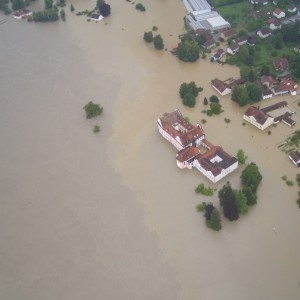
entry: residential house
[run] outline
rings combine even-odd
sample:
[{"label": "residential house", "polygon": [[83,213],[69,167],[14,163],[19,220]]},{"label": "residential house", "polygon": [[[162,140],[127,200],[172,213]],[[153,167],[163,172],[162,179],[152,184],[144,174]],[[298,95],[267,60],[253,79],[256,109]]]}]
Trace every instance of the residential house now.
[{"label": "residential house", "polygon": [[214,61],[219,61],[221,57],[222,57],[226,54],[224,50],[222,48],[218,48],[216,52],[211,56],[211,60]]},{"label": "residential house", "polygon": [[209,40],[203,43],[202,46],[202,47],[206,49],[210,49],[216,46],[216,43],[214,39],[210,39],[212,40]]},{"label": "residential house", "polygon": [[269,88],[269,87],[273,85],[273,80],[272,76],[268,76],[264,75],[260,77],[260,81],[261,85],[262,85]]},{"label": "residential house", "polygon": [[268,4],[268,0],[251,0],[251,3],[254,5],[267,5]]},{"label": "residential house", "polygon": [[262,39],[269,37],[271,34],[271,30],[268,28],[261,28],[261,29],[257,31],[257,34],[260,38],[264,38]]},{"label": "residential house", "polygon": [[227,95],[231,93],[231,88],[229,88],[227,84],[224,82],[218,79],[213,79],[215,80],[212,80],[211,84],[214,89],[222,96],[223,96]]},{"label": "residential house", "polygon": [[103,16],[102,15],[97,13],[93,13],[91,16],[91,20],[97,22],[98,22],[103,19]]},{"label": "residential house", "polygon": [[285,12],[279,8],[276,8],[273,12],[273,16],[274,16],[278,19],[284,18],[285,16]]},{"label": "residential house", "polygon": [[221,33],[221,37],[225,39],[226,40],[229,38],[235,37],[234,36],[238,33],[234,30],[236,29],[231,29],[224,31]]},{"label": "residential house", "polygon": [[273,65],[275,70],[278,71],[282,72],[290,70],[289,69],[289,64],[287,59],[285,58],[276,58],[274,59],[273,60]]},{"label": "residential house", "polygon": [[25,8],[23,8],[19,10],[14,13],[13,16],[14,18],[19,20],[22,19],[26,18],[28,16],[32,15],[32,11],[29,10]]},{"label": "residential house", "polygon": [[240,46],[241,46],[247,43],[247,42],[248,37],[247,36],[243,36],[241,37],[240,37],[234,40],[235,44],[236,43]]},{"label": "residential house", "polygon": [[292,4],[291,3],[288,7],[288,11],[291,13],[293,13],[297,11],[297,9],[296,5]]},{"label": "residential house", "polygon": [[267,20],[267,24],[268,23],[271,30],[276,30],[281,28],[281,24],[279,20],[275,18],[271,18]]},{"label": "residential house", "polygon": [[258,42],[257,38],[255,37],[257,36],[249,36],[247,42],[247,44],[251,46],[255,46]]},{"label": "residential house", "polygon": [[267,88],[262,91],[262,96],[263,100],[269,99],[273,97],[273,94],[271,90]]},{"label": "residential house", "polygon": [[298,53],[300,53],[300,45],[298,45],[294,47],[294,51]]},{"label": "residential house", "polygon": [[182,169],[185,168],[192,169],[193,166],[192,163],[195,158],[201,154],[200,151],[200,149],[194,146],[190,146],[181,150],[177,153],[176,158],[177,166]]},{"label": "residential house", "polygon": [[291,151],[288,156],[289,156],[289,158],[293,163],[295,166],[300,167],[300,153],[297,151]]},{"label": "residential house", "polygon": [[238,44],[236,43],[232,43],[227,49],[227,53],[228,53],[232,55],[234,55],[238,53],[239,49],[240,49]]}]

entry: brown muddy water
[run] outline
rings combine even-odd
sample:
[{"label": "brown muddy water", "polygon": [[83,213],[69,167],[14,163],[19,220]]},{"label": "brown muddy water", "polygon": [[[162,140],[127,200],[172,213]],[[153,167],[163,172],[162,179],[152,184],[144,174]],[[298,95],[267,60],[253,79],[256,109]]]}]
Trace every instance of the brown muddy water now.
[{"label": "brown muddy water", "polygon": [[[0,299],[182,299],[186,300],[213,299],[287,299],[296,300],[300,298],[300,212],[295,203],[298,191],[297,186],[289,187],[280,178],[285,175],[294,180],[298,171],[277,147],[293,130],[281,124],[271,130],[271,136],[248,125],[242,127],[242,110],[233,104],[229,97],[221,98],[225,113],[210,118],[201,113],[203,109],[202,99],[215,93],[210,86],[211,79],[237,77],[239,72],[235,67],[222,66],[203,60],[193,64],[181,63],[167,51],[158,52],[143,42],[143,32],[157,26],[168,50],[178,40],[178,36],[183,30],[182,19],[186,11],[181,1],[154,0],[143,2],[147,12],[139,13],[130,2],[111,0],[112,16],[98,23],[87,22],[85,17],[76,17],[67,10],[67,21],[50,24],[31,24],[1,15],[0,36],[0,106],[1,167],[0,180]],[[205,227],[204,220],[195,210],[195,206],[204,200],[218,203],[217,194],[208,199],[194,194],[194,187],[201,182],[211,184],[196,171],[181,170],[176,167],[175,150],[157,132],[156,119],[164,113],[178,107],[194,123],[207,119],[204,129],[211,143],[222,145],[230,153],[234,154],[242,147],[250,160],[257,163],[264,178],[258,193],[258,204],[237,222],[231,223],[223,219],[223,231],[215,233]],[[194,109],[182,107],[178,94],[179,84],[193,80],[204,88]],[[104,113],[96,120],[86,120],[82,108],[90,99],[104,106]],[[287,100],[297,113],[295,119],[299,127],[299,107],[294,104],[295,98],[281,97],[268,102]],[[91,9],[95,3],[91,1],[73,1],[76,10]],[[241,168],[228,177],[234,188],[239,187]],[[101,132],[94,135],[92,127],[100,124]],[[225,183],[226,179],[214,186],[219,189]],[[230,125],[224,122],[224,117],[232,119]]]}]

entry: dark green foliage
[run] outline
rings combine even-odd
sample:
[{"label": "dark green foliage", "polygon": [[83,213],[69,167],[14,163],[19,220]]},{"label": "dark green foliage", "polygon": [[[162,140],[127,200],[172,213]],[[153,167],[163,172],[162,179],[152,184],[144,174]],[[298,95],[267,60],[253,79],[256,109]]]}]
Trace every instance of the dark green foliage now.
[{"label": "dark green foliage", "polygon": [[300,198],[298,198],[296,202],[297,203],[299,208],[300,208]]},{"label": "dark green foliage", "polygon": [[182,38],[181,41],[178,46],[177,55],[179,59],[185,62],[193,62],[198,60],[199,58],[199,52],[200,48],[197,42],[190,37],[186,36]]},{"label": "dark green foliage", "polygon": [[162,39],[161,35],[156,35],[153,39],[154,47],[158,50],[162,50],[164,47],[163,39]]},{"label": "dark green foliage", "polygon": [[66,15],[64,9],[61,9],[60,12],[60,16],[63,21],[66,21]]},{"label": "dark green foliage", "polygon": [[218,196],[219,194],[220,204],[223,209],[223,213],[226,218],[231,221],[237,220],[239,217],[239,209],[236,202],[234,193],[229,182],[227,182],[219,191]]},{"label": "dark green foliage", "polygon": [[99,125],[95,125],[93,131],[94,133],[98,133],[100,130],[100,126]]},{"label": "dark green foliage", "polygon": [[97,7],[99,11],[100,9],[100,7],[107,2],[104,1],[106,0],[97,0],[96,3],[96,9]]},{"label": "dark green foliage", "polygon": [[242,184],[245,186],[253,187],[253,190],[256,191],[258,186],[260,183],[262,179],[262,175],[260,173],[258,168],[256,164],[252,162],[243,170],[241,176]]},{"label": "dark green foliage", "polygon": [[244,151],[241,149],[239,149],[237,153],[237,159],[239,163],[244,164],[246,162],[247,156],[246,156]]},{"label": "dark green foliage", "polygon": [[199,93],[200,92],[204,89],[200,87],[197,87],[196,83],[193,81],[189,82],[191,83],[182,83],[179,90],[180,97],[183,98],[187,94],[191,94],[195,97],[197,97]]},{"label": "dark green foliage", "polygon": [[135,7],[137,10],[144,11],[146,10],[143,4],[139,3],[138,4],[137,3]]},{"label": "dark green foliage", "polygon": [[144,32],[144,40],[148,43],[149,43],[153,42],[153,35],[152,31],[148,31],[150,32]]},{"label": "dark green foliage", "polygon": [[250,102],[257,102],[261,100],[262,98],[262,91],[260,87],[259,87],[254,83],[249,82],[249,83],[246,84],[246,87],[248,95]]},{"label": "dark green foliage", "polygon": [[158,29],[158,27],[157,26],[153,26],[152,29],[152,31],[157,31]]},{"label": "dark green foliage", "polygon": [[296,177],[297,184],[300,188],[300,174],[297,174]]},{"label": "dark green foliage", "polygon": [[88,119],[93,118],[99,115],[103,112],[103,107],[102,107],[98,104],[96,104],[91,101],[83,107],[86,113],[86,118]]},{"label": "dark green foliage", "polygon": [[70,6],[70,11],[73,12],[75,11],[75,9],[72,3]]},{"label": "dark green foliage", "polygon": [[256,204],[257,202],[257,196],[255,191],[252,190],[254,189],[248,186],[245,186],[242,190],[243,194],[246,196],[247,200],[247,204],[248,206],[252,206]]},{"label": "dark green foliage", "polygon": [[12,9],[14,10],[18,10],[25,7],[27,5],[26,1],[22,0],[11,0],[12,5]]},{"label": "dark green foliage", "polygon": [[203,103],[204,105],[208,105],[208,101],[206,97],[205,96]]},{"label": "dark green foliage", "polygon": [[212,212],[214,209],[214,207],[212,203],[210,203],[205,206],[205,211],[204,216],[206,220],[209,220],[211,216]]},{"label": "dark green foliage", "polygon": [[219,210],[217,208],[213,208],[212,213],[211,211],[210,218],[208,219],[206,219],[206,223],[207,227],[216,231],[220,231],[222,228],[222,226],[220,214]]},{"label": "dark green foliage", "polygon": [[190,93],[186,94],[185,93],[185,97],[184,95],[182,102],[184,106],[185,105],[191,107],[191,108],[195,106],[196,100],[194,95]]},{"label": "dark green foliage", "polygon": [[109,4],[104,3],[101,5],[100,6],[99,10],[101,15],[104,17],[106,17],[110,15],[111,13],[111,8]]},{"label": "dark green foliage", "polygon": [[212,102],[215,103],[219,103],[219,99],[216,95],[212,95],[209,99],[211,103]]},{"label": "dark green foliage", "polygon": [[33,21],[38,22],[50,22],[57,21],[59,18],[57,11],[56,11],[53,9],[48,9],[50,10],[46,10],[38,12],[33,12],[32,16],[33,20]]},{"label": "dark green foliage", "polygon": [[53,1],[51,0],[44,0],[45,8],[46,9],[51,9],[53,6]]},{"label": "dark green foliage", "polygon": [[247,89],[245,87],[238,85],[233,88],[232,93],[231,99],[235,102],[236,102],[241,106],[245,106],[249,101],[249,97],[247,91]]},{"label": "dark green foliage", "polygon": [[269,65],[265,64],[264,63],[261,69],[260,74],[262,77],[263,75],[268,76],[270,75],[270,69]]},{"label": "dark green foliage", "polygon": [[66,6],[65,0],[58,0],[57,2],[57,6],[62,7]]},{"label": "dark green foliage", "polygon": [[224,118],[224,122],[228,124],[232,121],[228,118]]},{"label": "dark green foliage", "polygon": [[210,103],[210,109],[212,113],[217,115],[221,113],[222,111],[222,107],[220,103]]}]

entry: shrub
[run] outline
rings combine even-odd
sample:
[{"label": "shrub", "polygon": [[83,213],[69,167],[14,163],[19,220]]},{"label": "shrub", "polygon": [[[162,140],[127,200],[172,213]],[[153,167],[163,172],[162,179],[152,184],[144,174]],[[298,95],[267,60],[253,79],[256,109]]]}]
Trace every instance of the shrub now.
[{"label": "shrub", "polygon": [[156,35],[153,39],[154,47],[158,50],[162,50],[164,47],[163,39],[162,39],[161,35]]},{"label": "shrub", "polygon": [[152,29],[152,31],[157,31],[158,29],[158,27],[157,26],[153,26]]},{"label": "shrub", "polygon": [[221,221],[220,214],[219,210],[217,208],[213,208],[212,213],[211,211],[210,217],[206,222],[207,227],[216,231],[220,231],[222,229],[222,225]]},{"label": "shrub", "polygon": [[206,207],[206,203],[204,202],[202,202],[202,203],[196,206],[196,210],[199,212],[204,212]]},{"label": "shrub", "polygon": [[300,208],[300,198],[298,198],[296,202],[297,203],[299,208]]},{"label": "shrub", "polygon": [[202,119],[201,122],[203,124],[207,123],[207,120],[206,119]]},{"label": "shrub", "polygon": [[212,196],[213,194],[213,189],[209,187],[206,188],[203,183],[202,183],[198,185],[195,190],[196,193],[199,193],[206,196]]},{"label": "shrub", "polygon": [[195,97],[193,94],[186,94],[183,99],[182,101],[183,105],[185,105],[192,108],[193,107],[194,107],[196,102]]},{"label": "shrub", "polygon": [[224,118],[225,123],[229,124],[231,121],[229,118]]},{"label": "shrub", "polygon": [[137,3],[135,7],[137,10],[144,11],[146,10],[143,4],[139,3],[138,4]]},{"label": "shrub", "polygon": [[102,107],[98,104],[96,104],[91,101],[83,107],[86,113],[86,118],[89,119],[95,117],[99,115],[103,112],[103,107]]},{"label": "shrub", "polygon": [[94,133],[98,133],[100,130],[100,126],[96,125],[95,124],[93,131]]},{"label": "shrub", "polygon": [[153,34],[150,30],[149,32],[144,32],[144,40],[148,43],[154,42],[153,41]]}]

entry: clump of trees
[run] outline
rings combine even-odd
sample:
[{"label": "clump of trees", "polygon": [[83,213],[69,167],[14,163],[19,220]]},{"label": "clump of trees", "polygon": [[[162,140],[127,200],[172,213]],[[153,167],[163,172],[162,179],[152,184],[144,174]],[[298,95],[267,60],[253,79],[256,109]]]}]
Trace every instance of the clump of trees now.
[{"label": "clump of trees", "polygon": [[189,82],[191,83],[182,83],[180,87],[179,92],[183,104],[190,107],[194,107],[196,102],[196,97],[198,96],[199,92],[203,91],[203,88],[201,87],[197,87],[197,86],[194,81]]},{"label": "clump of trees", "polygon": [[220,231],[222,228],[221,218],[219,210],[211,203],[207,204],[204,202],[203,202],[195,207],[200,214],[200,212],[204,212],[204,217],[206,221],[206,226],[211,229],[216,231]]},{"label": "clump of trees", "polygon": [[138,3],[138,5],[137,3],[135,7],[136,9],[137,10],[143,11],[142,12],[146,10],[144,5],[142,3]]},{"label": "clump of trees", "polygon": [[[29,1],[27,0],[11,0],[12,5],[12,9],[14,10],[18,10],[25,7],[29,5]],[[8,1],[3,1],[1,2],[0,3],[1,7],[4,7],[5,9],[6,5],[8,9]]]},{"label": "clump of trees", "polygon": [[96,7],[99,11],[102,16],[105,17],[109,16],[111,13],[111,8],[109,4],[108,4],[103,0],[97,0]]},{"label": "clump of trees", "polygon": [[191,36],[187,35],[181,37],[181,40],[178,46],[177,53],[177,57],[181,60],[185,62],[193,62],[198,60],[199,58],[199,54],[200,48],[198,44]]},{"label": "clump of trees", "polygon": [[239,149],[237,153],[237,159],[239,163],[244,164],[245,164],[247,157],[245,154],[246,153],[242,150],[244,149]]},{"label": "clump of trees", "polygon": [[251,82],[247,82],[245,86],[238,85],[233,88],[231,99],[235,102],[239,104],[241,106],[245,106],[246,104],[260,101],[262,98],[262,89],[256,85],[257,84]]},{"label": "clump of trees", "polygon": [[164,47],[164,43],[162,38],[160,34],[156,35],[153,39],[153,42],[155,49],[160,50],[162,50]]},{"label": "clump of trees", "polygon": [[[222,112],[223,112],[221,104],[219,103],[219,99],[216,95],[212,95],[209,99],[209,105],[210,109],[206,110],[206,114],[209,116],[212,116],[214,114],[218,115]],[[206,97],[204,100],[204,105],[207,105],[208,102]]]},{"label": "clump of trees", "polygon": [[10,14],[12,12],[8,4],[9,2],[6,0],[0,0],[0,11],[1,9],[4,13],[5,14]]},{"label": "clump of trees", "polygon": [[96,104],[91,101],[90,102],[86,104],[83,108],[85,110],[86,114],[86,118],[88,119],[93,118],[101,114],[102,114],[103,110],[103,106],[102,108],[99,104]]},{"label": "clump of trees", "polygon": [[[33,12],[32,16],[32,20],[36,22],[53,22],[58,20],[59,18],[58,13],[56,9],[52,8],[53,9],[48,9],[43,11],[35,12]],[[30,19],[27,20],[31,20],[31,17]]]}]

